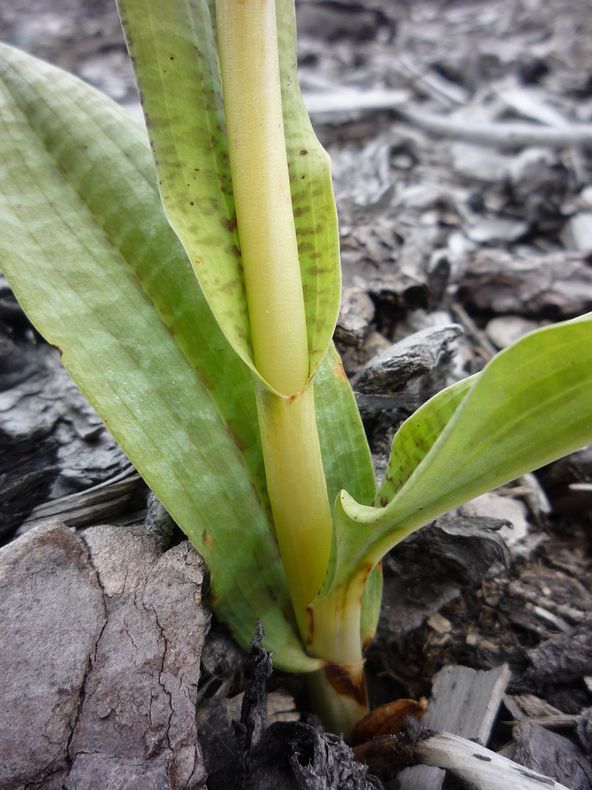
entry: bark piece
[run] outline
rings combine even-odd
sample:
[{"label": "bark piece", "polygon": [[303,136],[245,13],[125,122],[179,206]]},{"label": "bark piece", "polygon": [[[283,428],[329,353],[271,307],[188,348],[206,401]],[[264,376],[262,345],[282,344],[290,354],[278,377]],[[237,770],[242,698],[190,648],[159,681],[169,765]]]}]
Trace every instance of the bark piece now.
[{"label": "bark piece", "polygon": [[35,506],[45,502],[57,473],[55,462],[57,447],[53,439],[40,438],[36,440],[29,438],[15,439],[0,429],[0,541],[9,538],[16,528],[28,517]]},{"label": "bark piece", "polygon": [[97,641],[107,619],[103,592],[83,541],[68,529],[55,524],[33,531],[0,550],[0,678],[0,715],[4,723],[0,729],[0,787],[8,790],[34,782],[48,781],[47,787],[59,787],[68,774],[68,745],[77,717],[86,677]]},{"label": "bark piece", "polygon": [[[425,727],[435,730],[445,729],[453,734],[485,744],[489,739],[494,722],[510,677],[509,667],[505,664],[489,671],[479,671],[463,666],[445,666],[435,677],[432,690],[432,695],[428,710],[422,722]],[[438,767],[432,766],[414,766],[403,770],[399,777],[400,790],[440,790],[444,783],[445,771]]]},{"label": "bark piece", "polygon": [[[131,464],[129,468],[110,480],[74,494],[40,502],[23,520],[15,534],[21,535],[33,528],[54,520],[58,520],[67,526],[82,527],[100,523],[123,516],[133,518],[131,514],[138,509],[143,510],[146,493],[146,486]],[[139,513],[134,523],[139,523],[142,519]]]},{"label": "bark piece", "polygon": [[[2,445],[12,445],[17,454],[12,472],[13,484],[24,486],[31,473],[50,482],[49,498],[53,499],[70,495],[103,482],[116,475],[129,466],[129,461],[71,380],[61,364],[57,350],[36,339],[30,331],[15,334],[14,338],[7,337],[0,329],[0,367],[0,412],[2,416]],[[27,442],[39,444],[41,452],[31,458],[27,457]],[[35,506],[38,500],[33,497],[30,505]]]},{"label": "bark piece", "polygon": [[532,665],[525,675],[526,682],[533,682],[537,686],[548,684],[568,683],[580,679],[584,676],[592,674],[592,621],[587,621],[569,631],[544,641],[536,647],[527,652]]},{"label": "bark piece", "polygon": [[513,728],[514,747],[512,758],[516,761],[530,769],[547,775],[564,784],[572,790],[589,790],[592,786],[592,768],[578,747],[565,737],[550,731],[538,725],[524,722],[517,725]]},{"label": "bark piece", "polygon": [[360,348],[369,330],[370,324],[374,317],[375,310],[373,302],[363,288],[349,287],[343,290],[342,301],[340,312],[335,332],[335,340],[346,345]]},{"label": "bark piece", "polygon": [[484,745],[488,742],[504,693],[511,677],[509,667],[505,664],[497,668],[487,671],[479,671],[463,666],[445,666],[436,676],[433,684],[430,705],[422,723],[430,729],[439,730],[443,729],[465,738],[475,740]]},{"label": "bark piece", "polygon": [[520,316],[505,315],[505,316],[493,319],[488,322],[486,329],[486,334],[498,349],[506,348],[514,343],[526,334],[539,328],[539,323],[524,318]]},{"label": "bark piece", "polygon": [[12,724],[0,733],[0,786],[9,788],[38,781],[44,787],[65,787],[80,790],[95,787],[154,788],[160,790],[205,786],[205,774],[197,740],[195,708],[201,648],[208,616],[200,606],[203,569],[201,559],[186,542],[161,555],[158,541],[119,527],[95,527],[80,535],[59,524],[36,528],[0,551],[0,613],[3,636],[0,658],[2,676],[9,679],[0,689],[0,708]]},{"label": "bark piece", "polygon": [[510,713],[515,723],[524,721],[531,724],[536,724],[553,729],[564,728],[572,729],[577,725],[578,717],[573,714],[566,714],[546,701],[532,694],[514,695],[504,695],[504,704]]},{"label": "bark piece", "polygon": [[568,249],[575,250],[588,254],[592,253],[592,212],[588,211],[577,214],[570,218],[565,228],[563,236]]},{"label": "bark piece", "polygon": [[491,310],[497,313],[512,313],[522,315],[537,315],[545,311],[552,311],[560,315],[570,316],[585,312],[592,304],[592,265],[584,254],[572,252],[535,255],[523,258],[498,250],[480,250],[460,277],[460,285],[465,299],[480,309]]},{"label": "bark piece", "polygon": [[[566,786],[551,779],[547,776],[510,760],[478,744],[447,732],[440,732],[426,739],[418,741],[415,747],[415,756],[426,764],[445,768],[471,788],[478,790],[500,790],[505,787],[514,790],[569,790]],[[421,789],[416,784],[413,790],[424,790],[423,785]]]},{"label": "bark piece", "polygon": [[587,755],[588,759],[592,758],[592,707],[588,707],[576,718],[576,733],[581,744]]},{"label": "bark piece", "polygon": [[554,234],[558,232],[565,221],[561,210],[568,191],[569,173],[555,153],[545,149],[529,148],[522,152],[512,163],[509,170],[508,189],[510,197],[510,208],[528,221],[531,231],[535,230],[541,233]]},{"label": "bark piece", "polygon": [[454,323],[446,326],[429,328],[420,331],[394,344],[365,365],[352,380],[352,386],[358,393],[387,395],[403,390],[410,380],[430,374],[444,360],[450,357],[455,347],[455,341],[461,333],[461,328]]},{"label": "bark piece", "polygon": [[553,505],[553,511],[559,514],[568,513],[577,513],[579,517],[586,517],[590,520],[592,512],[592,492],[589,487],[592,482],[592,444],[563,458],[544,468],[538,473]]},{"label": "bark piece", "polygon": [[347,788],[351,790],[379,790],[380,782],[368,774],[367,767],[355,759],[350,748],[337,736],[320,732],[311,726],[300,722],[282,723],[274,724],[266,730],[258,746],[252,754],[250,771],[241,786],[242,790],[324,790],[328,788]]},{"label": "bark piece", "polygon": [[[462,518],[451,516],[444,516],[406,540],[385,558],[384,567],[385,594],[379,630],[379,639],[391,642],[399,641],[405,634],[421,625],[428,616],[456,596],[461,588],[478,584],[494,564],[509,561],[509,553],[498,531],[506,522],[484,518]],[[425,584],[425,578],[430,578],[430,585]]]}]

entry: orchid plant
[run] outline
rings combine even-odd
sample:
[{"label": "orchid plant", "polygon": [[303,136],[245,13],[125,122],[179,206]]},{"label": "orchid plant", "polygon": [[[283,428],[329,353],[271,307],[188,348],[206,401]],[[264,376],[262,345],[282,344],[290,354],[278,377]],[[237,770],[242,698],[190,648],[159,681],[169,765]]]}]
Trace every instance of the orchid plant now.
[{"label": "orchid plant", "polygon": [[347,732],[367,710],[363,651],[375,632],[381,600],[381,558],[405,537],[458,504],[592,441],[592,315],[547,327],[525,337],[491,361],[482,372],[441,391],[402,425],[395,437],[385,479],[377,488],[369,450],[352,392],[332,342],[340,295],[339,240],[328,158],[315,137],[297,86],[293,0],[119,0],[118,6],[145,113],[146,130],[110,100],[76,78],[8,46],[0,46],[0,265],[32,323],[62,354],[63,363],[149,485],[203,557],[209,569],[211,606],[244,646],[261,619],[277,668],[309,674],[316,706],[332,729]]}]

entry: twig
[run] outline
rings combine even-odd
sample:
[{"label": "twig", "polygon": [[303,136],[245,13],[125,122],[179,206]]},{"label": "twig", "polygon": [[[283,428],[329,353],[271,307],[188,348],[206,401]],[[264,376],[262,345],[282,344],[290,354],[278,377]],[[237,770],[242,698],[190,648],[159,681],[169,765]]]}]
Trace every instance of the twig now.
[{"label": "twig", "polygon": [[415,746],[415,756],[424,764],[446,769],[477,790],[500,790],[500,788],[511,788],[515,790],[566,790],[569,789],[548,777],[518,764],[474,742],[446,732],[439,732],[424,740],[419,740]]},{"label": "twig", "polygon": [[442,137],[449,137],[475,144],[512,149],[534,146],[540,146],[561,148],[577,146],[592,147],[592,124],[575,123],[563,126],[542,126],[526,123],[472,122],[464,118],[458,119],[431,113],[408,106],[402,106],[408,95],[401,91],[376,90],[363,93],[359,91],[348,90],[328,91],[305,95],[305,103],[310,114],[316,116],[390,110],[400,119],[430,134]]},{"label": "twig", "polygon": [[399,118],[431,134],[443,137],[450,137],[472,143],[503,148],[520,148],[532,146],[564,147],[577,146],[592,146],[592,124],[574,124],[560,127],[540,126],[524,123],[482,123],[436,115],[412,108],[393,107],[394,111]]}]

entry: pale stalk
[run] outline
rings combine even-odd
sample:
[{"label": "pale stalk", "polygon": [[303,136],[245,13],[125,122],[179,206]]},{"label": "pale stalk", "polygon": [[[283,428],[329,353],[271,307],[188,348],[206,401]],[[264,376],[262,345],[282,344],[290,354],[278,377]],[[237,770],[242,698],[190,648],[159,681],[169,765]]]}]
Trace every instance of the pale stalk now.
[{"label": "pale stalk", "polygon": [[[322,462],[309,369],[308,339],[284,134],[274,0],[216,0],[216,19],[229,154],[255,365],[262,377],[278,394],[258,385],[257,404],[267,483],[278,541],[300,634],[310,652],[332,663],[354,665],[364,687],[358,611],[357,626],[350,617],[337,632],[331,611],[323,609],[315,623],[309,606],[322,586],[328,567],[333,527]],[[329,717],[333,728],[344,731],[367,710],[356,700],[352,706],[322,675],[317,682],[322,709],[334,711]]]},{"label": "pale stalk", "polygon": [[332,663],[312,675],[309,682],[310,688],[317,701],[317,710],[328,728],[348,736],[356,722],[368,712],[368,707],[364,668],[364,660],[360,635],[362,598],[366,577],[366,570],[344,588],[339,588],[330,596],[315,603],[308,614],[313,624],[313,633],[309,648],[313,654],[331,658]]},{"label": "pale stalk", "polygon": [[309,376],[308,344],[303,294],[291,198],[282,111],[274,0],[216,0],[216,19],[229,154],[255,363],[260,374],[279,393],[290,397],[304,388]]},{"label": "pale stalk", "polygon": [[284,398],[258,388],[258,411],[268,487],[278,541],[299,627],[306,639],[306,606],[318,592],[326,573],[331,541],[332,523],[317,432],[312,386],[308,386],[309,370],[308,343],[302,285],[292,207],[283,120],[274,0],[218,0],[216,10],[218,39],[231,170],[255,364],[262,377]]}]

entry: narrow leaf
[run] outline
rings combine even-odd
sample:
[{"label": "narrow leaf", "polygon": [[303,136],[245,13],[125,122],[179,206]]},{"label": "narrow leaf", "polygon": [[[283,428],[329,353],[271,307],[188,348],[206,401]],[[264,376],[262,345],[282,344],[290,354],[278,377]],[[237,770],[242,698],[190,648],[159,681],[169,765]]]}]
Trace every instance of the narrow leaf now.
[{"label": "narrow leaf", "polygon": [[294,0],[276,0],[284,123],[291,184],[291,192],[305,302],[309,347],[311,376],[319,365],[330,344],[339,311],[341,280],[337,218],[331,178],[331,166],[329,157],[316,138],[300,93],[297,70]]},{"label": "narrow leaf", "polygon": [[[212,310],[229,342],[254,373],[251,341],[224,126],[224,115],[212,16],[214,7],[205,0],[170,0],[165,4],[150,0],[118,0],[118,6],[134,66],[160,180],[161,195],[167,217],[182,242]],[[328,157],[316,139],[299,93],[296,69],[294,14],[292,0],[277,0],[277,13],[285,131],[294,212],[305,303],[311,376],[319,365],[329,345],[339,309],[340,286],[339,241]]]},{"label": "narrow leaf", "polygon": [[333,503],[341,490],[346,487],[358,501],[364,504],[370,504],[375,494],[376,486],[372,458],[353,392],[336,349],[332,343],[314,379],[314,391],[317,422],[329,499]]},{"label": "narrow leaf", "polygon": [[162,201],[168,220],[181,241],[214,315],[222,330],[237,353],[253,369],[249,324],[225,134],[223,106],[214,30],[208,0],[168,0],[164,3],[153,0],[119,0],[118,8],[135,72],[157,168]]},{"label": "narrow leaf", "polygon": [[431,400],[404,424],[402,438],[395,439],[394,452],[405,451],[400,465],[396,458],[391,459],[390,470],[401,469],[400,479],[388,482],[383,494],[383,507],[364,507],[343,491],[336,509],[337,526],[330,572],[323,595],[328,595],[347,586],[365,565],[376,563],[386,552],[410,533],[461,503],[554,460],[592,441],[592,315],[578,320],[550,326],[526,336],[492,360],[479,375],[469,380],[469,386],[462,382]]}]

